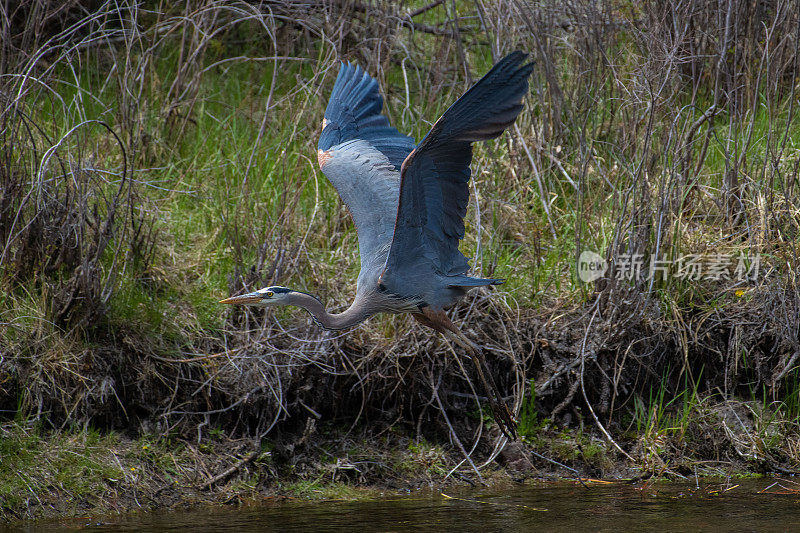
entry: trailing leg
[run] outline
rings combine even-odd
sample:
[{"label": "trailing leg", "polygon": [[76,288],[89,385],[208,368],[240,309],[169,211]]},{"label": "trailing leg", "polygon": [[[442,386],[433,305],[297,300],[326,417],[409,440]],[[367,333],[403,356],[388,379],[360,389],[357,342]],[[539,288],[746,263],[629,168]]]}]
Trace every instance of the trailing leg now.
[{"label": "trailing leg", "polygon": [[465,335],[458,330],[443,310],[434,310],[427,306],[422,308],[420,313],[412,313],[413,317],[421,323],[441,333],[461,347],[465,349],[472,359],[475,365],[480,379],[486,392],[495,419],[502,433],[511,440],[516,440],[516,423],[513,416],[507,407],[490,373],[486,376],[483,369],[487,368],[481,348],[468,339]]},{"label": "trailing leg", "polygon": [[493,379],[491,373],[488,373],[488,380],[483,368],[488,369],[481,348],[475,345],[465,336],[460,332],[456,332],[449,330],[443,332],[445,336],[466,350],[472,359],[476,367],[480,379],[487,394],[494,417],[502,433],[511,440],[516,440],[516,423],[510,411],[507,407]]}]

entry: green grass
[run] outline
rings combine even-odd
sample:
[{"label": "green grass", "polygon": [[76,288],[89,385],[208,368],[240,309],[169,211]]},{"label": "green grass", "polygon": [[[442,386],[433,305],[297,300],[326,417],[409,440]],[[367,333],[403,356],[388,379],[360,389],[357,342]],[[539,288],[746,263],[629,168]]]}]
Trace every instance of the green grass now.
[{"label": "green grass", "polygon": [[343,500],[350,501],[374,498],[375,492],[357,488],[342,482],[330,482],[310,481],[304,480],[287,484],[281,488],[281,491],[293,496],[311,500]]},{"label": "green grass", "polygon": [[62,497],[71,507],[86,499],[92,500],[100,497],[124,478],[124,474],[109,458],[109,450],[118,442],[114,434],[102,434],[91,430],[48,432],[35,427],[26,427],[14,424],[3,428],[0,437],[0,507],[3,513],[37,505],[51,505],[59,502]]},{"label": "green grass", "polygon": [[525,442],[535,438],[545,424],[547,423],[546,420],[541,420],[537,412],[535,404],[536,400],[534,384],[532,380],[529,384],[529,389],[528,393],[523,401],[519,415],[517,417],[517,431],[519,435]]}]

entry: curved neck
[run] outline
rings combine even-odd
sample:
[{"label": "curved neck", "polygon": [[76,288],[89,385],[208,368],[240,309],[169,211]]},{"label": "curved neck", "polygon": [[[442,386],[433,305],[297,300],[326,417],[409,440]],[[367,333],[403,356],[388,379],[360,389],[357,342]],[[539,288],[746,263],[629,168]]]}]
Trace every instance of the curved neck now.
[{"label": "curved neck", "polygon": [[324,328],[334,330],[345,329],[360,323],[373,314],[362,305],[364,302],[357,297],[351,306],[342,313],[332,314],[326,311],[322,303],[316,298],[308,294],[297,292],[290,293],[284,302],[288,305],[294,305],[305,309],[313,317],[316,322]]}]

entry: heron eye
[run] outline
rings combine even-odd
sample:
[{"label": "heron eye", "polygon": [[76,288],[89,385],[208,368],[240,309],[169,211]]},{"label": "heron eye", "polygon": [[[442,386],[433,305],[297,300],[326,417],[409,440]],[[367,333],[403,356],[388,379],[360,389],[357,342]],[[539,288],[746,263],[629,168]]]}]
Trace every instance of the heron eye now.
[{"label": "heron eye", "polygon": [[265,294],[266,297],[269,298],[273,297],[274,293],[271,291],[267,291]]}]

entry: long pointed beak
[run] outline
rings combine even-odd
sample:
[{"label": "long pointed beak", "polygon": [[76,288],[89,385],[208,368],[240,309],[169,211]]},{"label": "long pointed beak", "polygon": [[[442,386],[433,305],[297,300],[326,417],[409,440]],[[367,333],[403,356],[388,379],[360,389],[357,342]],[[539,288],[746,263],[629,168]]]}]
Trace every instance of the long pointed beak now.
[{"label": "long pointed beak", "polygon": [[237,304],[252,304],[260,302],[262,298],[258,293],[249,293],[243,295],[235,296],[225,299],[219,301],[219,303],[236,305]]}]

